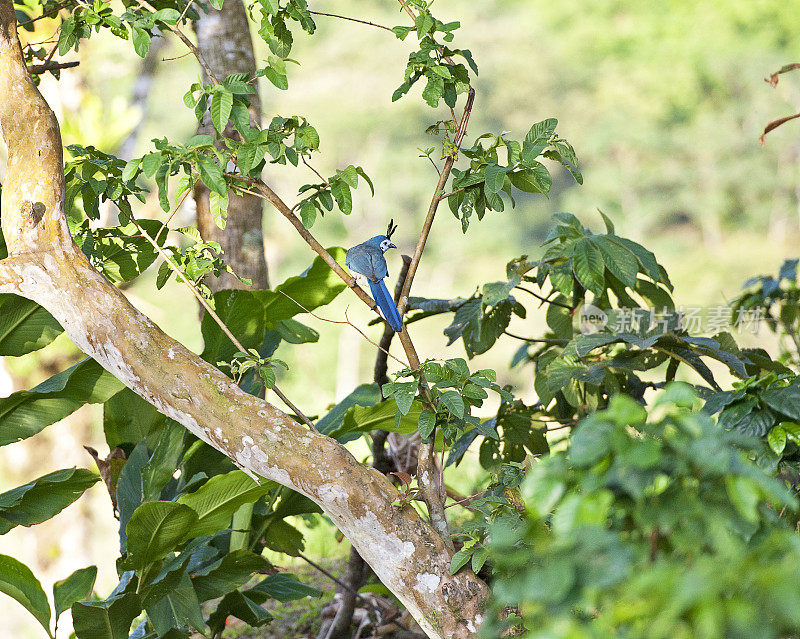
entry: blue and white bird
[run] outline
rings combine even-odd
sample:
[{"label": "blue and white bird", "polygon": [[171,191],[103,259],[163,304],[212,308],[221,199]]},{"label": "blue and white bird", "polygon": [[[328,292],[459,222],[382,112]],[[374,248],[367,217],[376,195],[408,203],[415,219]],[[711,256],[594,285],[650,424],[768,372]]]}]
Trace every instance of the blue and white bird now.
[{"label": "blue and white bird", "polygon": [[397,248],[391,241],[391,236],[397,228],[392,219],[389,224],[386,235],[377,235],[362,243],[350,248],[347,252],[345,263],[350,271],[362,275],[368,282],[371,294],[381,311],[385,319],[395,332],[401,332],[403,328],[402,319],[394,302],[383,280],[388,276],[388,269],[384,254],[389,248]]}]

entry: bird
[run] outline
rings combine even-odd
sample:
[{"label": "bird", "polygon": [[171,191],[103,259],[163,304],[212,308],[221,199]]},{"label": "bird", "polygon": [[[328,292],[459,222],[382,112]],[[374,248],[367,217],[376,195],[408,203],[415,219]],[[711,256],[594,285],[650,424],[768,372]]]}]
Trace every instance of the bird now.
[{"label": "bird", "polygon": [[388,276],[388,269],[384,254],[389,248],[398,248],[391,241],[391,236],[397,227],[391,219],[386,234],[375,236],[366,241],[351,248],[347,251],[345,263],[349,270],[366,278],[372,295],[384,318],[395,332],[401,332],[403,328],[403,322],[396,305],[383,280]]}]

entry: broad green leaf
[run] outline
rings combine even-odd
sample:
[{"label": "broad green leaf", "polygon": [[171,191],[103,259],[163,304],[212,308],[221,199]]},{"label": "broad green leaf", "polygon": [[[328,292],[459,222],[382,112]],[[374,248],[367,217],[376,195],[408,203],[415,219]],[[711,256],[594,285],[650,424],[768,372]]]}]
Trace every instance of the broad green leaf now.
[{"label": "broad green leaf", "polygon": [[550,189],[552,183],[552,179],[545,166],[538,162],[535,162],[532,168],[509,172],[508,176],[513,186],[522,191],[528,193],[539,193],[547,195]]},{"label": "broad green leaf", "polygon": [[[346,286],[321,257],[317,257],[306,271],[301,275],[288,278],[273,291],[255,291],[264,305],[268,327],[275,327],[278,321],[290,318],[297,314],[305,312],[302,307],[312,311],[331,302]],[[328,252],[340,266],[344,264],[346,251],[340,247],[330,247]]]},{"label": "broad green leaf", "polygon": [[790,386],[783,388],[768,389],[761,393],[760,397],[769,407],[784,415],[796,420],[800,420],[800,387],[796,386]]},{"label": "broad green leaf", "polygon": [[230,616],[235,616],[251,627],[261,627],[273,619],[272,615],[239,590],[227,594],[220,602],[215,610],[208,619],[208,625],[212,632],[221,634],[226,625],[226,619]]},{"label": "broad green leaf", "polygon": [[601,251],[589,240],[585,238],[578,241],[575,245],[575,250],[573,260],[573,268],[575,275],[584,288],[600,296],[605,291],[605,281],[604,274],[605,266]]},{"label": "broad green leaf", "polygon": [[153,501],[159,498],[162,490],[172,477],[178,465],[183,453],[183,442],[186,430],[183,426],[172,420],[168,420],[162,429],[161,434],[155,445],[153,453],[149,460],[142,470],[143,501]]},{"label": "broad green leaf", "polygon": [[636,284],[637,274],[639,271],[639,263],[636,257],[631,251],[607,238],[602,236],[592,237],[592,241],[601,251],[606,268],[627,287],[634,288]]},{"label": "broad green leaf", "polygon": [[137,443],[164,424],[166,417],[157,411],[155,407],[128,388],[124,388],[104,403],[103,408],[103,428],[108,446],[112,449],[124,443],[133,444]]},{"label": "broad green leaf", "polygon": [[198,599],[188,574],[184,572],[175,587],[169,591],[167,595],[149,606],[147,610],[147,615],[159,636],[163,636],[173,628],[180,628],[186,625],[190,625],[201,632],[205,629],[205,623]]},{"label": "broad green leaf", "polygon": [[434,429],[436,421],[435,416],[430,410],[425,409],[421,411],[418,421],[418,426],[421,437],[423,441],[428,441]]},{"label": "broad green leaf", "polygon": [[231,92],[218,84],[214,93],[210,106],[210,111],[212,122],[219,133],[223,134],[229,120],[233,103],[233,96]]},{"label": "broad green leaf", "polygon": [[27,354],[46,346],[62,333],[63,329],[57,321],[42,307],[30,300],[12,294],[0,294],[0,356],[18,356]]},{"label": "broad green leaf", "polygon": [[459,419],[464,417],[465,411],[464,401],[460,394],[454,390],[449,390],[440,394],[439,400],[451,414]]},{"label": "broad green leaf", "polygon": [[485,187],[488,192],[496,194],[502,189],[508,167],[503,167],[496,164],[490,164],[485,167],[484,173],[485,179]]},{"label": "broad green leaf", "polygon": [[767,440],[770,447],[776,455],[781,455],[785,448],[787,441],[787,433],[780,424],[773,427],[767,435]]},{"label": "broad green leaf", "polygon": [[70,608],[74,603],[88,598],[93,588],[97,574],[97,566],[90,566],[85,568],[77,570],[65,579],[55,583],[53,587],[56,620],[66,610]]},{"label": "broad green leaf", "polygon": [[123,384],[93,360],[87,358],[29,390],[19,391],[5,398],[0,399],[0,446],[25,439],[37,433],[47,426],[67,416],[86,403],[103,403],[123,388]]},{"label": "broad green leaf", "polygon": [[212,190],[209,194],[209,206],[212,217],[217,227],[224,230],[226,226],[229,201],[227,192],[221,193]]},{"label": "broad green leaf", "polygon": [[286,602],[307,597],[319,597],[323,594],[315,588],[304,584],[291,575],[284,573],[277,573],[267,577],[258,584],[246,592],[248,597],[260,604],[264,603],[267,599],[274,599],[281,602]]},{"label": "broad green leaf", "polygon": [[249,551],[240,549],[227,554],[219,561],[192,576],[192,581],[198,600],[203,601],[218,598],[248,583],[254,574],[268,565],[267,561],[259,555]]},{"label": "broad green leaf", "polygon": [[348,410],[340,427],[330,432],[329,435],[343,443],[357,439],[361,433],[376,430],[384,430],[406,434],[417,431],[419,416],[423,406],[416,400],[412,405],[407,415],[401,417],[399,424],[396,423],[397,405],[394,400],[386,400],[369,407],[356,405]]},{"label": "broad green leaf", "polygon": [[126,549],[126,533],[127,525],[135,510],[141,505],[143,492],[141,472],[148,460],[148,455],[146,441],[142,440],[133,449],[120,472],[116,485],[116,493],[119,516],[120,553],[124,553]]},{"label": "broad green leaf", "polygon": [[212,191],[222,194],[226,194],[226,186],[222,172],[222,170],[216,160],[210,156],[203,154],[198,154],[197,165],[200,176],[205,185]]},{"label": "broad green leaf", "polygon": [[16,526],[30,526],[44,521],[56,515],[80,497],[83,492],[99,480],[98,476],[85,469],[72,468],[57,471],[45,475],[27,484],[0,494],[0,534],[4,534]]},{"label": "broad green leaf", "polygon": [[317,421],[317,428],[320,433],[328,435],[341,427],[347,413],[350,408],[357,405],[364,407],[371,407],[381,401],[381,394],[377,384],[363,384],[357,387],[346,397],[323,417]]},{"label": "broad green leaf", "polygon": [[139,598],[135,593],[129,592],[113,596],[103,601],[84,601],[73,604],[72,609],[73,623],[77,639],[128,639],[131,624],[133,620],[142,610]]},{"label": "broad green leaf", "polygon": [[316,220],[317,210],[313,203],[309,200],[305,200],[302,204],[299,211],[303,225],[307,228],[311,228]]},{"label": "broad green leaf", "polygon": [[13,598],[25,607],[39,622],[50,636],[49,624],[51,616],[51,610],[46,596],[39,582],[28,567],[12,557],[5,555],[0,555],[0,591]]},{"label": "broad green leaf", "polygon": [[758,512],[759,492],[752,479],[748,477],[730,475],[725,477],[725,484],[729,498],[739,513],[746,521],[758,521]]},{"label": "broad green leaf", "polygon": [[229,527],[232,515],[242,504],[255,502],[268,491],[269,485],[260,486],[240,469],[225,474],[214,476],[196,491],[182,496],[178,499],[178,503],[189,507],[197,514],[198,520],[192,524],[192,532],[193,536],[212,534],[221,529]]},{"label": "broad green leaf", "polygon": [[207,533],[194,531],[198,520],[198,514],[186,505],[173,502],[158,501],[144,503],[136,509],[126,527],[127,541],[127,556],[124,562],[126,569],[140,569],[162,558],[184,540],[190,532],[194,535],[201,535]]},{"label": "broad green leaf", "polygon": [[302,533],[283,519],[280,519],[273,522],[267,529],[264,535],[264,542],[266,547],[274,551],[296,557],[304,550],[304,541]]}]

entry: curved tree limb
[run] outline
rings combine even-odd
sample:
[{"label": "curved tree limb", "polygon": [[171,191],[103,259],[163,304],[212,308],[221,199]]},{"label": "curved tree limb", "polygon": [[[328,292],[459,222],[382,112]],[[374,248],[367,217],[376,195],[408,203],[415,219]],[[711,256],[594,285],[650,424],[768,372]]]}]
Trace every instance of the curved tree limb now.
[{"label": "curved tree limb", "polygon": [[73,342],[140,396],[248,470],[294,489],[318,503],[390,589],[400,599],[430,637],[470,637],[481,622],[481,608],[488,590],[467,568],[452,576],[449,570],[451,555],[440,536],[412,508],[398,509],[391,505],[400,495],[387,478],[359,462],[335,440],[309,431],[272,405],[241,390],[232,380],[164,333],[91,266],[70,237],[64,214],[64,178],[60,135],[57,120],[28,75],[17,36],[12,0],[0,0],[0,125],[9,152],[0,217],[10,257],[0,266],[0,286],[38,302],[59,321]]}]

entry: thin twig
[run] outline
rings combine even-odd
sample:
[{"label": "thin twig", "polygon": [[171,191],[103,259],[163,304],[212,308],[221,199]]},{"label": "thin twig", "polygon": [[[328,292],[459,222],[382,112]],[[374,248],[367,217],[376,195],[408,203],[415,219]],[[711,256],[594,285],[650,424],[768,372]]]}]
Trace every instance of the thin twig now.
[{"label": "thin twig", "polygon": [[[131,221],[146,238],[179,279],[183,281],[206,311],[218,325],[239,351],[247,353],[247,350],[233,334],[202,295],[196,287],[172,260],[159,244],[148,234],[144,230],[132,214],[127,214]],[[280,390],[277,386],[273,386],[271,390],[314,432],[318,432],[312,421],[298,409]]]},{"label": "thin twig", "polygon": [[309,13],[316,15],[336,18],[341,19],[379,28],[393,33],[392,29],[383,25],[378,24],[368,21],[351,17],[335,14],[323,12],[309,10]]},{"label": "thin twig", "polygon": [[399,309],[401,318],[406,308],[408,296],[432,226],[446,183],[450,176],[457,152],[463,140],[473,104],[475,95],[474,89],[470,88],[457,134],[454,139],[454,147],[452,152],[446,160],[438,180],[418,242],[413,255],[412,260],[400,300]]},{"label": "thin twig", "polygon": [[455,501],[452,503],[445,506],[445,508],[449,508],[453,506],[459,505],[463,505],[464,507],[473,501],[477,500],[481,497],[486,493],[488,489],[484,489],[478,493]]},{"label": "thin twig", "polygon": [[570,342],[566,339],[552,338],[529,338],[517,335],[506,330],[503,330],[503,333],[512,338],[527,342],[549,344],[564,345]]},{"label": "thin twig", "polygon": [[401,6],[401,10],[405,10],[407,14],[411,17],[412,21],[416,21],[416,16],[412,9],[408,5],[408,0],[398,0]]},{"label": "thin twig", "polygon": [[161,234],[164,230],[169,231],[168,226],[170,222],[174,216],[178,211],[189,194],[192,190],[193,184],[185,192],[177,203],[165,222],[164,222],[162,227],[159,231],[155,239],[157,243],[160,238]]},{"label": "thin twig", "polygon": [[561,307],[569,310],[574,311],[573,307],[567,304],[553,300],[551,300],[547,297],[541,295],[523,286],[518,285],[514,288],[517,288],[527,293],[540,300],[544,303],[546,303]]},{"label": "thin twig", "polygon": [[325,185],[330,186],[329,182],[313,167],[306,160],[305,156],[301,155],[301,160],[305,166],[311,170]]},{"label": "thin twig", "polygon": [[[216,85],[220,84],[215,75],[197,47],[193,44],[177,25],[172,25],[164,23],[189,49],[198,61],[211,82]],[[147,0],[135,0],[139,5],[145,8],[152,13],[158,12]]]},{"label": "thin twig", "polygon": [[404,362],[392,354],[386,349],[368,337],[365,333],[349,320],[346,309],[345,312],[346,321],[329,319],[321,316],[308,309],[299,302],[283,291],[278,291],[300,307],[305,312],[317,319],[324,322],[344,325],[348,325],[355,329],[361,336],[371,344],[375,346],[380,350],[403,366],[409,368],[408,363]]}]

